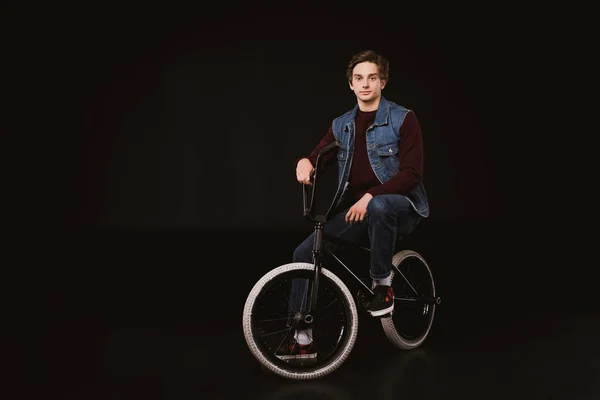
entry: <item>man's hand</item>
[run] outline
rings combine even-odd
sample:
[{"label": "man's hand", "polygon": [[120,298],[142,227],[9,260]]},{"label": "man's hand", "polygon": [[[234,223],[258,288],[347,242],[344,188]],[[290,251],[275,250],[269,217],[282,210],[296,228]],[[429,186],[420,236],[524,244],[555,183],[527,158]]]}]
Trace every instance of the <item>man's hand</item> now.
[{"label": "man's hand", "polygon": [[314,172],[314,168],[311,163],[307,158],[303,158],[297,163],[296,172],[297,179],[300,183],[308,185],[312,185],[310,178]]},{"label": "man's hand", "polygon": [[363,222],[367,212],[367,206],[370,201],[373,197],[371,194],[367,193],[350,208],[345,217],[346,223],[353,224],[351,223]]}]

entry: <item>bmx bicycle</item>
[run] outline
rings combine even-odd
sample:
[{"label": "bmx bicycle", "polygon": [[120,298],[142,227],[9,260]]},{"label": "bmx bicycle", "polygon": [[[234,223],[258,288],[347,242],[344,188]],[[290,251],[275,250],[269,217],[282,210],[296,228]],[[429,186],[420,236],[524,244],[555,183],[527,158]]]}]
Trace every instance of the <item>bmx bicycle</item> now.
[{"label": "bmx bicycle", "polygon": [[[366,309],[373,292],[366,280],[359,278],[329,247],[324,245],[324,225],[334,206],[335,198],[324,215],[314,214],[313,210],[321,156],[341,144],[335,142],[322,149],[316,160],[315,170],[312,176],[312,192],[307,206],[307,185],[303,185],[304,217],[314,223],[313,263],[295,262],[282,265],[270,270],[255,283],[246,300],[242,316],[243,333],[247,344],[252,354],[263,367],[281,377],[297,380],[306,380],[324,377],[339,368],[349,356],[354,346],[358,332],[359,308]],[[393,257],[392,282],[395,306],[393,312],[382,316],[368,318],[379,318],[385,335],[394,346],[407,351],[421,346],[429,334],[434,318],[436,307],[442,300],[437,296],[432,272],[424,257],[414,250],[405,249],[396,252]],[[313,337],[313,345],[318,350],[315,357],[283,359],[275,354],[286,340],[290,340],[297,330],[305,330],[310,327]],[[300,279],[307,283],[301,311],[294,311],[289,306],[292,281]],[[360,285],[355,299],[342,279],[330,269],[335,265],[343,267]],[[361,252],[370,252],[369,247],[361,244],[349,243]],[[335,242],[336,238],[327,238],[327,242]]]}]

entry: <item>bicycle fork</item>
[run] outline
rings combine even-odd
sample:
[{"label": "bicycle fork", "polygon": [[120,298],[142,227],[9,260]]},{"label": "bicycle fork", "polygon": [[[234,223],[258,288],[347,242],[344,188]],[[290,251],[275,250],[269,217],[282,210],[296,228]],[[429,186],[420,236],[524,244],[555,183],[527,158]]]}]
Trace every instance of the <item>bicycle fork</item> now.
[{"label": "bicycle fork", "polygon": [[322,256],[323,256],[322,244],[324,224],[324,217],[323,220],[318,219],[315,224],[315,233],[313,243],[313,250],[312,250],[314,270],[313,281],[307,300],[308,308],[303,316],[297,314],[296,324],[301,326],[307,324],[311,324],[314,320],[313,313],[316,308],[318,290],[320,281]]}]

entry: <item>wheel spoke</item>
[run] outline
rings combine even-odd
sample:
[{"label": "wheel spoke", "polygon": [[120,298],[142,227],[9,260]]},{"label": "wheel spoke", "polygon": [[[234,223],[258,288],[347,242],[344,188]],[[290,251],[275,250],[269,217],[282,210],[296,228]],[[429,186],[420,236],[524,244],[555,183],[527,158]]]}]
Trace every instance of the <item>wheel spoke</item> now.
[{"label": "wheel spoke", "polygon": [[262,336],[260,337],[264,337],[288,331],[289,332],[292,328],[293,327],[288,327],[290,328],[284,329],[270,333],[260,335]]}]

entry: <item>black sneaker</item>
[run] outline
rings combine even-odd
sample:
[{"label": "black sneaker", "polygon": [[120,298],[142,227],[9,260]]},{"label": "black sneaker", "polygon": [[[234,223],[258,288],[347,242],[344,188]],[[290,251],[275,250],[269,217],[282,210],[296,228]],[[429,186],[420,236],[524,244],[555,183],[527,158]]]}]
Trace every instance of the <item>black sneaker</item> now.
[{"label": "black sneaker", "polygon": [[392,312],[394,308],[394,297],[393,288],[389,286],[378,285],[373,289],[374,295],[370,302],[368,310],[369,314],[374,317],[382,316]]},{"label": "black sneaker", "polygon": [[294,341],[279,348],[275,354],[279,359],[284,360],[305,360],[316,359],[317,355],[317,350],[315,346],[311,343],[307,345],[303,345],[299,344],[294,340]]}]

